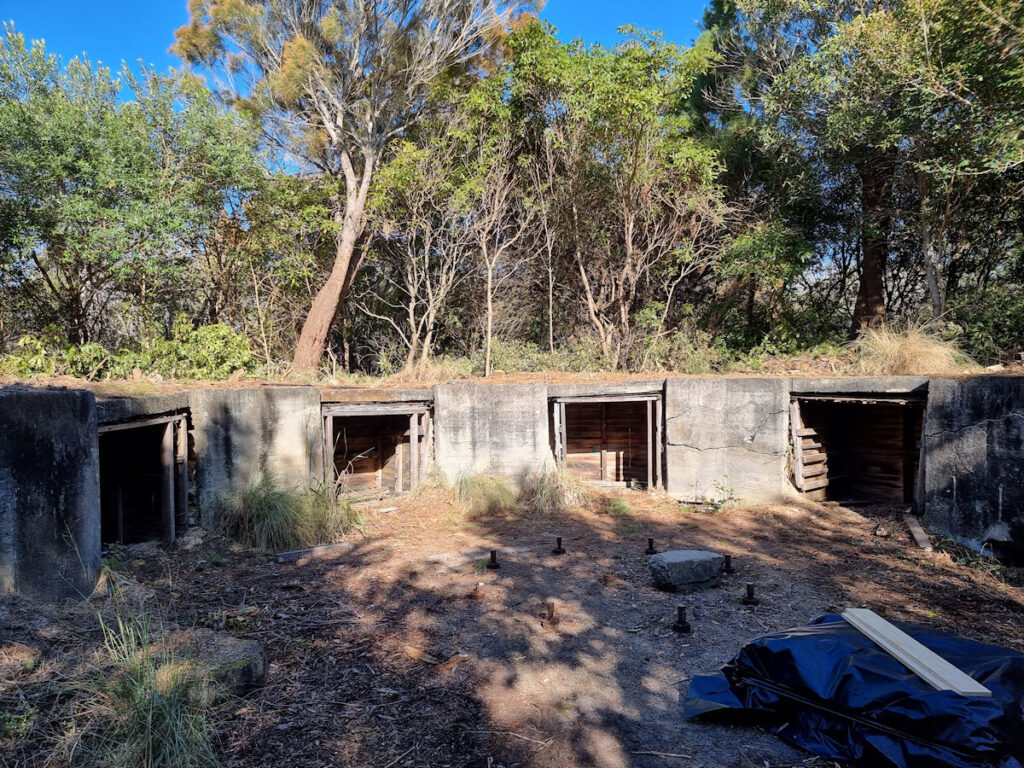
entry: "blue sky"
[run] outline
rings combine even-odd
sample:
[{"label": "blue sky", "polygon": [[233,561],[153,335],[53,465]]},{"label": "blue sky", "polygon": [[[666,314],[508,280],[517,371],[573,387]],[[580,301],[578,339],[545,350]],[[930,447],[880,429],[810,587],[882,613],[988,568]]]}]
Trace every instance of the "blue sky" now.
[{"label": "blue sky", "polygon": [[[173,39],[173,30],[187,22],[186,0],[102,0],[96,3],[85,0],[0,0],[0,20],[13,21],[17,29],[31,39],[45,38],[49,50],[67,58],[86,52],[94,60],[118,70],[123,59],[133,66],[140,59],[161,71],[179,62],[166,52]],[[631,24],[648,29],[660,29],[673,41],[686,44],[694,38],[704,5],[703,0],[635,0],[629,2],[607,0],[550,0],[541,15],[557,26],[562,39],[582,38],[588,42],[613,43],[617,37],[615,30],[620,25]]]}]

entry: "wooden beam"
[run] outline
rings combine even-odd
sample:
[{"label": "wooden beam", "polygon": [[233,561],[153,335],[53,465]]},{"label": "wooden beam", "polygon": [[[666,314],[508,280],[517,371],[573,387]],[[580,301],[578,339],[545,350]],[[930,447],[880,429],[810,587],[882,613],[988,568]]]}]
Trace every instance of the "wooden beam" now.
[{"label": "wooden beam", "polygon": [[174,489],[175,497],[175,504],[176,532],[179,528],[183,529],[188,526],[188,497],[189,493],[188,460],[188,435],[187,422],[184,418],[176,422],[175,447],[175,468],[176,472]]},{"label": "wooden beam", "polygon": [[409,418],[410,428],[410,476],[409,491],[413,490],[417,487],[419,480],[419,414],[411,414]]},{"label": "wooden beam", "polygon": [[111,432],[165,424],[185,419],[185,415],[179,413],[125,422],[110,424],[100,424],[97,429],[99,434],[103,434]]},{"label": "wooden beam", "polygon": [[560,442],[561,460],[563,464],[567,461],[567,434],[566,411],[566,406],[565,402],[559,402],[558,406],[560,410],[560,431],[559,440]]},{"label": "wooden beam", "polygon": [[794,468],[793,476],[794,484],[799,491],[804,491],[804,466],[802,439],[808,435],[802,434],[809,431],[813,433],[813,430],[805,430],[802,425],[798,400],[793,399],[791,403],[790,412]]},{"label": "wooden beam", "polygon": [[171,544],[175,541],[175,509],[174,505],[175,487],[175,471],[174,438],[175,426],[173,422],[169,421],[165,423],[161,445],[161,473],[160,502],[161,516],[163,527],[163,538],[166,543]]},{"label": "wooden beam", "polygon": [[322,405],[322,414],[328,414],[339,417],[358,416],[406,415],[426,412],[429,408],[428,403],[368,403],[364,404],[330,405]]},{"label": "wooden beam", "polygon": [[937,690],[949,690],[966,697],[992,697],[991,691],[932,651],[868,609],[851,609],[842,613],[842,618],[930,685]]},{"label": "wooden beam", "polygon": [[600,465],[601,481],[608,480],[607,473],[607,452],[606,448],[607,444],[607,403],[601,403],[601,434],[600,457]]},{"label": "wooden beam", "polygon": [[649,492],[652,489],[654,481],[653,468],[653,456],[654,452],[653,447],[653,405],[652,401],[648,400],[646,406],[646,437],[647,447],[646,454],[647,476],[647,482],[646,487]]},{"label": "wooden beam", "polygon": [[663,426],[664,418],[664,405],[663,401],[660,397],[655,401],[656,439],[656,461],[655,465],[656,479],[656,487],[663,489],[667,486],[663,476],[664,454],[664,430]]},{"label": "wooden beam", "polygon": [[336,491],[338,484],[338,479],[336,475],[335,454],[334,416],[329,414],[324,417],[324,480],[328,485],[331,490],[332,496],[336,496]]},{"label": "wooden beam", "polygon": [[565,459],[561,454],[561,404],[555,401],[552,405],[552,421],[554,433],[553,438],[555,464],[561,466]]}]

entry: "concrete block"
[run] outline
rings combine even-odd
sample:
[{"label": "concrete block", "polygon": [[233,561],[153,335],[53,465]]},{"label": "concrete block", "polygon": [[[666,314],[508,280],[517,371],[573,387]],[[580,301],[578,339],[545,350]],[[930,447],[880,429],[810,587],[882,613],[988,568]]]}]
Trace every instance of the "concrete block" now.
[{"label": "concrete block", "polygon": [[719,582],[724,565],[724,556],[713,552],[697,550],[677,550],[652,555],[649,560],[650,572],[655,585],[660,588],[672,591],[690,591],[711,587]]},{"label": "concrete block", "polygon": [[203,525],[213,524],[213,513],[220,500],[266,475],[281,488],[301,488],[323,480],[322,422],[319,390],[313,387],[286,387],[214,388],[193,390],[190,396],[196,464],[196,495]]},{"label": "concrete block", "polygon": [[0,388],[0,592],[17,592],[39,600],[84,599],[96,585],[100,563],[100,508],[97,415],[93,393],[85,391],[11,386]]},{"label": "concrete block", "polygon": [[761,378],[681,378],[667,380],[665,396],[667,491],[677,498],[693,501],[707,499],[718,501],[730,498],[752,502],[774,502],[784,499],[792,492],[787,478],[789,407],[789,380]]},{"label": "concrete block", "polygon": [[436,387],[435,393],[435,453],[437,466],[450,481],[461,475],[483,473],[503,476],[521,484],[527,477],[553,464],[549,439],[547,387],[543,384],[527,383],[482,384],[473,382],[454,382]]},{"label": "concrete block", "polygon": [[985,376],[961,380],[933,379],[930,384],[923,436],[925,470],[924,499],[925,525],[935,533],[952,536],[975,546],[990,538],[1005,539],[1024,546],[1024,377]]}]

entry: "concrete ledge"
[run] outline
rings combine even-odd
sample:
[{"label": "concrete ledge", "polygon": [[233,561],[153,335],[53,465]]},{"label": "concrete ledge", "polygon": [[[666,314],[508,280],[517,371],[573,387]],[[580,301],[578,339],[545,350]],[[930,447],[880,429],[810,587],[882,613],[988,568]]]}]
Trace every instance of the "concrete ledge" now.
[{"label": "concrete ledge", "polygon": [[102,424],[123,421],[161,414],[187,410],[189,403],[189,392],[180,392],[147,396],[114,396],[100,395],[96,397],[96,403],[98,422]]},{"label": "concrete ledge", "polygon": [[610,396],[614,397],[636,395],[662,394],[665,386],[665,379],[653,379],[649,380],[633,380],[618,382],[593,382],[554,384],[548,385],[548,398],[571,397],[591,397]]},{"label": "concrete ledge", "polygon": [[429,401],[434,400],[434,390],[429,388],[394,389],[373,388],[321,387],[320,390],[322,402],[327,403],[401,402]]},{"label": "concrete ledge", "polygon": [[817,378],[794,378],[789,381],[792,394],[807,393],[843,393],[902,394],[927,391],[929,384],[929,377],[893,376],[891,377],[839,377]]}]

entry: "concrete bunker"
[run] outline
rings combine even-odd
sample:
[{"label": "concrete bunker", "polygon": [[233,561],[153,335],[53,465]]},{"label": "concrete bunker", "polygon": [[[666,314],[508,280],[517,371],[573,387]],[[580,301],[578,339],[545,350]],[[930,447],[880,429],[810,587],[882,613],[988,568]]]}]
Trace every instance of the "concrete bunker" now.
[{"label": "concrete bunker", "polygon": [[551,400],[549,407],[553,453],[559,465],[575,476],[602,486],[626,486],[650,489],[663,486],[663,400],[661,394],[558,397]]},{"label": "concrete bunker", "polygon": [[866,503],[908,504],[920,509],[922,482],[922,437],[926,397],[923,392],[894,394],[804,393],[793,395],[791,402],[791,437],[793,452],[793,480],[798,490],[811,500],[841,502],[845,504]]},{"label": "concrete bunker", "polygon": [[414,489],[429,470],[432,421],[428,402],[329,404],[323,406],[325,461],[329,482],[338,495],[384,495],[399,494]]},{"label": "concrete bunker", "polygon": [[99,443],[101,542],[105,544],[130,544],[153,540],[173,543],[177,534],[188,525],[188,435],[186,414],[179,413],[114,424],[103,424],[98,427]]}]

